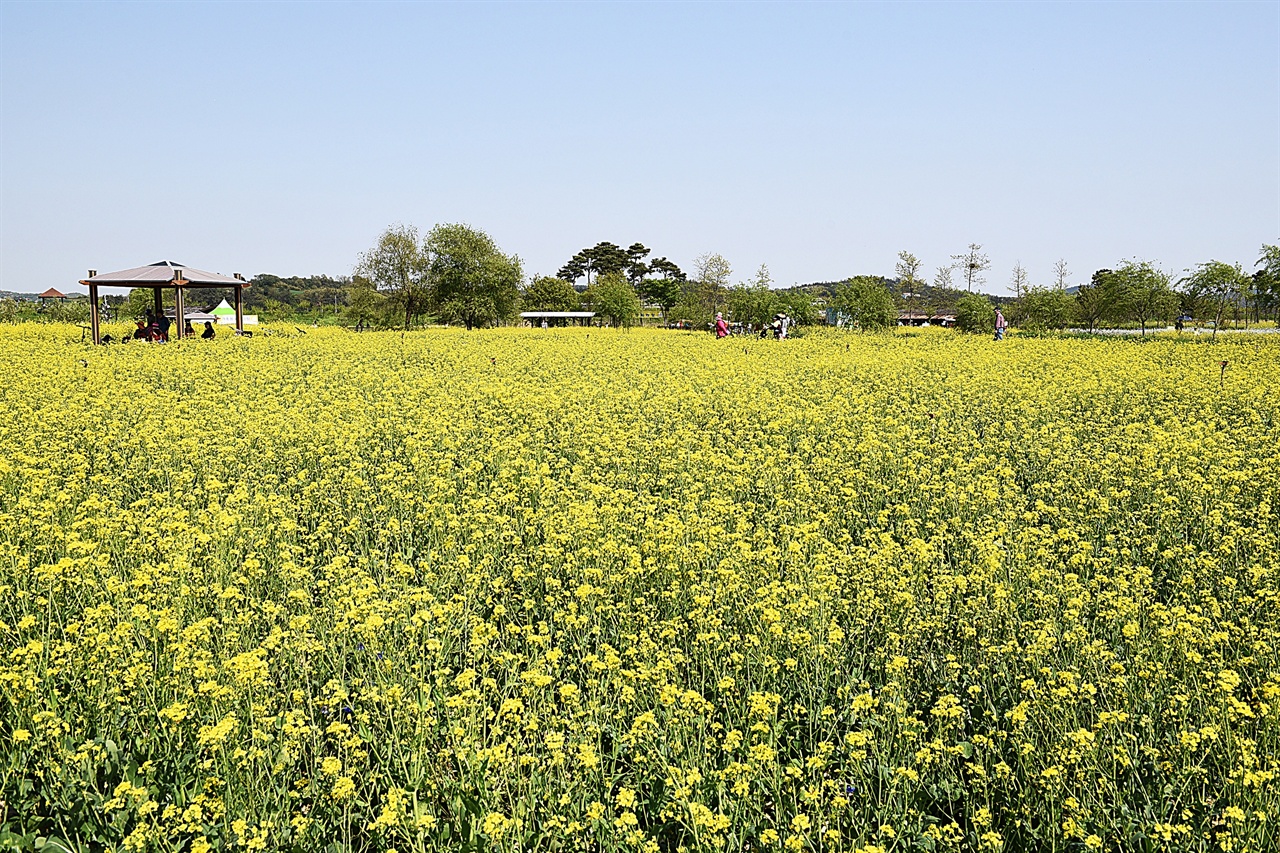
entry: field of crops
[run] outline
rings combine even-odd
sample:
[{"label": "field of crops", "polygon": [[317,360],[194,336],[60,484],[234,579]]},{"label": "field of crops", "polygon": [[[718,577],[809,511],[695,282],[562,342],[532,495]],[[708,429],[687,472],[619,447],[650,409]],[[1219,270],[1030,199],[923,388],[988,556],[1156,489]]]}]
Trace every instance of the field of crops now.
[{"label": "field of crops", "polygon": [[307,335],[85,348],[71,326],[0,326],[0,845],[91,850],[949,850],[1276,850],[1280,829],[1280,338],[1112,341],[813,333],[784,343],[643,330],[439,330],[402,335],[316,330]]}]

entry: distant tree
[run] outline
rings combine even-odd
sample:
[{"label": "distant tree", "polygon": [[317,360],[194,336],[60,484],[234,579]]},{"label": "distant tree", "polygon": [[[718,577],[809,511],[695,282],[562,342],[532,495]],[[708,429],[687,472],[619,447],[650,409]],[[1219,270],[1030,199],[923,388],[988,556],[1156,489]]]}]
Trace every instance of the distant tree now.
[{"label": "distant tree", "polygon": [[808,290],[800,287],[794,287],[774,292],[783,312],[797,325],[811,325],[817,322],[821,316],[815,304],[814,297]]},{"label": "distant tree", "polygon": [[768,288],[744,282],[734,286],[727,293],[726,300],[729,317],[735,322],[752,324],[758,326],[766,325],[773,316],[781,310],[781,303],[775,293]]},{"label": "distant tree", "polygon": [[1259,268],[1279,278],[1280,278],[1280,245],[1263,244],[1261,251],[1261,256],[1255,264],[1255,267]]},{"label": "distant tree", "polygon": [[1032,287],[1023,294],[1020,307],[1023,326],[1032,331],[1048,329],[1060,330],[1073,323],[1078,315],[1077,300],[1060,288]]},{"label": "distant tree", "polygon": [[1076,313],[1079,321],[1085,325],[1091,333],[1113,313],[1108,303],[1108,295],[1104,283],[1106,279],[1113,271],[1109,269],[1101,269],[1094,272],[1088,285],[1082,285],[1075,294],[1076,302]]},{"label": "distant tree", "polygon": [[[656,305],[661,309],[664,323],[668,321],[671,309],[679,302],[687,278],[679,266],[664,257],[659,257],[648,263],[645,269],[658,277],[652,278],[642,276],[635,285],[638,295],[646,302]],[[640,244],[634,244],[632,248],[636,248]]]},{"label": "distant tree", "polygon": [[898,260],[895,266],[895,274],[898,280],[898,294],[902,301],[904,309],[910,310],[922,296],[921,292],[925,282],[920,279],[920,275],[922,264],[919,258],[907,251],[903,250],[898,253]]},{"label": "distant tree", "polygon": [[874,276],[855,276],[838,286],[831,304],[837,312],[862,329],[883,329],[895,324],[897,317],[892,296],[884,280]]},{"label": "distant tree", "polygon": [[644,258],[650,254],[650,249],[637,242],[633,244],[626,249],[627,260],[624,268],[625,276],[634,288],[638,288],[642,282],[651,270],[650,264],[645,263]]},{"label": "distant tree", "polygon": [[904,250],[898,253],[898,259],[895,265],[895,272],[899,286],[912,289],[919,287],[924,283],[919,279],[922,265],[919,258],[908,251]]},{"label": "distant tree", "polygon": [[1054,288],[1061,290],[1065,290],[1069,285],[1069,280],[1070,274],[1068,266],[1065,260],[1060,258],[1053,264],[1054,278]]},{"label": "distant tree", "polygon": [[687,281],[687,276],[683,272],[678,265],[664,257],[658,257],[648,264],[650,271],[660,277],[680,282]]},{"label": "distant tree", "polygon": [[[609,273],[617,273],[625,275],[627,269],[632,260],[628,251],[608,242],[602,242],[588,251],[588,256],[592,259],[596,275],[601,275]],[[646,254],[648,250],[644,250]]]},{"label": "distant tree", "polygon": [[680,295],[676,302],[666,313],[667,323],[683,323],[693,327],[709,325],[711,316],[705,313],[705,308],[694,289],[687,282],[681,289]]},{"label": "distant tree", "polygon": [[770,271],[766,263],[761,263],[755,274],[750,281],[751,284],[758,287],[771,288],[773,281]]},{"label": "distant tree", "polygon": [[704,309],[703,313],[709,318],[724,307],[726,293],[732,273],[732,269],[728,261],[719,254],[705,253],[695,260],[695,291]]},{"label": "distant tree", "polygon": [[324,288],[312,288],[305,293],[306,303],[318,313],[322,314],[327,313],[330,307],[332,308],[333,316],[337,316],[342,305],[345,300],[347,291],[347,287],[328,287]]},{"label": "distant tree", "polygon": [[949,290],[953,289],[953,273],[955,265],[949,265],[939,266],[936,270],[933,281],[933,286],[938,289]]},{"label": "distant tree", "polygon": [[90,303],[87,299],[75,298],[55,300],[47,309],[46,314],[48,319],[55,322],[70,323],[89,323]]},{"label": "distant tree", "polygon": [[522,277],[521,261],[516,256],[503,254],[493,239],[483,231],[464,224],[444,224],[433,227],[424,242],[433,306],[441,318],[449,322],[461,322],[469,329],[498,323],[510,318],[515,312],[519,297],[518,285]]},{"label": "distant tree", "polygon": [[987,298],[979,294],[967,294],[959,298],[956,303],[957,327],[963,331],[974,333],[989,333],[994,330],[995,310]]},{"label": "distant tree", "polygon": [[269,321],[285,321],[296,315],[294,307],[280,300],[268,298],[261,301],[255,309],[261,319]]},{"label": "distant tree", "polygon": [[631,327],[639,320],[641,303],[634,289],[620,272],[609,272],[599,275],[583,296],[594,312],[608,320],[611,326]]},{"label": "distant tree", "polygon": [[1181,287],[1200,304],[1209,306],[1214,316],[1213,337],[1221,325],[1228,305],[1238,305],[1244,291],[1252,282],[1238,264],[1234,265],[1215,260],[1200,264],[1179,282]]},{"label": "distant tree", "polygon": [[777,295],[770,287],[772,280],[766,265],[762,264],[753,279],[739,284],[730,289],[727,295],[727,302],[730,316],[735,322],[748,323],[760,326],[767,324],[775,314],[779,312],[782,304]]},{"label": "distant tree", "polygon": [[1023,301],[1025,295],[1029,288],[1029,275],[1018,259],[1011,273],[1010,286],[1014,294],[1014,299],[1011,322],[1020,325],[1026,315]]},{"label": "distant tree", "polygon": [[373,249],[360,255],[354,273],[368,282],[393,305],[401,310],[404,320],[403,328],[408,331],[414,318],[427,308],[427,259],[420,244],[418,230],[412,226],[396,225],[388,228],[379,238]]},{"label": "distant tree", "polygon": [[923,308],[930,318],[946,312],[954,311],[956,302],[960,295],[959,291],[949,287],[939,287],[935,286],[928,289],[925,294]]},{"label": "distant tree", "polygon": [[1255,319],[1260,319],[1262,311],[1270,311],[1274,318],[1280,319],[1280,282],[1280,245],[1263,244],[1261,257],[1255,264],[1256,270],[1252,277],[1252,289],[1255,301]]},{"label": "distant tree", "polygon": [[661,309],[664,322],[668,320],[671,309],[679,302],[684,288],[684,281],[677,279],[664,277],[655,279],[646,279],[642,281],[640,294],[643,298]]},{"label": "distant tree", "polygon": [[588,269],[587,260],[578,253],[563,265],[557,272],[557,276],[572,285],[576,283],[582,277],[587,274]]},{"label": "distant tree", "polygon": [[580,307],[580,296],[571,284],[558,277],[538,276],[531,281],[523,294],[522,303],[525,310],[534,311],[575,311]]},{"label": "distant tree", "polygon": [[[573,283],[585,275],[589,287],[595,277],[609,272],[623,273],[632,261],[628,251],[610,242],[602,241],[594,246],[580,251],[576,254],[558,271],[557,276]],[[632,248],[643,249],[646,255],[649,251],[639,244],[634,244]]]},{"label": "distant tree", "polygon": [[982,247],[980,244],[970,244],[966,253],[951,256],[964,277],[967,291],[972,293],[975,286],[981,286],[986,280],[982,273],[989,269],[991,265],[988,256],[980,251]]},{"label": "distant tree", "polygon": [[1126,261],[1116,270],[1106,276],[1103,282],[1104,293],[1109,307],[1117,317],[1139,323],[1143,336],[1148,324],[1156,320],[1169,321],[1180,306],[1178,297],[1171,287],[1169,276],[1146,261]]},{"label": "distant tree", "polygon": [[349,321],[358,326],[384,327],[387,323],[385,297],[379,293],[372,283],[361,276],[353,276],[348,287],[346,313]]},{"label": "distant tree", "polygon": [[[150,288],[141,287],[131,289],[125,302],[120,311],[120,318],[135,320],[144,318],[148,311],[154,311],[154,291]],[[162,290],[162,302],[165,294]]]}]

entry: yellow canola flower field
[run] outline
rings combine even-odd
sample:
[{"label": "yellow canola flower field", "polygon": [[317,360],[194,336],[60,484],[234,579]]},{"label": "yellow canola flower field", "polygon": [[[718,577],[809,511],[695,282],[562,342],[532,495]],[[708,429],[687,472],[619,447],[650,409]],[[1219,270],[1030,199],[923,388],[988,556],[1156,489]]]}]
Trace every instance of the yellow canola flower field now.
[{"label": "yellow canola flower field", "polygon": [[939,333],[864,336],[813,332],[785,343],[644,330],[437,330],[406,334],[343,332],[85,348],[71,326],[0,327],[0,847],[88,850],[898,851],[917,850],[1274,851],[1280,843],[1280,335],[1148,340],[986,339]]}]

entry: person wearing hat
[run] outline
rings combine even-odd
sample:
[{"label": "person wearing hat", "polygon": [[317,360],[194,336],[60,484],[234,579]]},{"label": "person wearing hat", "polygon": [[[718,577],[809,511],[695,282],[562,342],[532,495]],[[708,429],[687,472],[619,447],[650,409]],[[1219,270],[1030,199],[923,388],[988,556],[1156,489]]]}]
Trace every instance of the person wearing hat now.
[{"label": "person wearing hat", "polygon": [[726,337],[728,334],[728,325],[721,312],[717,312],[715,315],[715,322],[714,327],[716,338],[719,339]]},{"label": "person wearing hat", "polygon": [[998,341],[1003,340],[1007,326],[1007,321],[999,308],[997,308],[995,318],[995,335],[994,340]]}]

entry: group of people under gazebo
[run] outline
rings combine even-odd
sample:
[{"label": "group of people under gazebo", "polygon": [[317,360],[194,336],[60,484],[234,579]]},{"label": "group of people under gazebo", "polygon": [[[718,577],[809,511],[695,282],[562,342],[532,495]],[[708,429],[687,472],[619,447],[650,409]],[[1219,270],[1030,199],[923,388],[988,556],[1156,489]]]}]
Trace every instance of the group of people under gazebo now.
[{"label": "group of people under gazebo", "polygon": [[[136,320],[136,328],[132,335],[132,339],[163,343],[169,341],[173,322],[166,314],[156,314],[148,309],[144,318]],[[206,340],[214,338],[216,334],[211,320],[205,320],[203,324],[203,330],[199,333],[199,337]],[[183,320],[181,337],[193,337],[197,334],[192,325],[192,319],[190,315]]]}]

